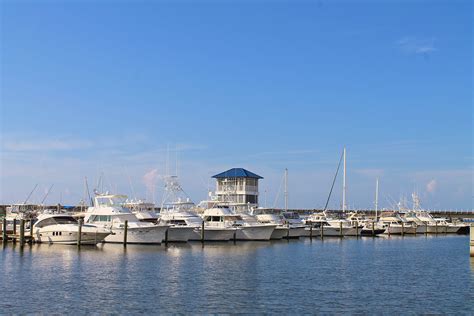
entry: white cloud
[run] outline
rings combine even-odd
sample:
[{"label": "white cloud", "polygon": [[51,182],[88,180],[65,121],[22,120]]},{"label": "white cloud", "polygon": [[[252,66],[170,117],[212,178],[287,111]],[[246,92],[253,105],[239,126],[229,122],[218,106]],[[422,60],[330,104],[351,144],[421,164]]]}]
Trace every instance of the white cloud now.
[{"label": "white cloud", "polygon": [[434,194],[435,190],[436,192],[437,186],[437,181],[434,179],[433,179],[427,183],[426,187],[426,191],[431,194]]},{"label": "white cloud", "polygon": [[412,37],[406,37],[401,39],[396,42],[399,48],[403,53],[408,54],[421,54],[428,55],[438,50],[435,46],[435,38],[427,39],[423,39]]}]

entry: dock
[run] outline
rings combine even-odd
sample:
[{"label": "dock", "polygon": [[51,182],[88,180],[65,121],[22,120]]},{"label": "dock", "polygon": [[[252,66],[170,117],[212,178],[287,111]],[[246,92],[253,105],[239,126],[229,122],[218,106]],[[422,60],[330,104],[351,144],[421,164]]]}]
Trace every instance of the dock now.
[{"label": "dock", "polygon": [[470,228],[470,256],[473,257],[474,257],[474,223],[471,223]]}]

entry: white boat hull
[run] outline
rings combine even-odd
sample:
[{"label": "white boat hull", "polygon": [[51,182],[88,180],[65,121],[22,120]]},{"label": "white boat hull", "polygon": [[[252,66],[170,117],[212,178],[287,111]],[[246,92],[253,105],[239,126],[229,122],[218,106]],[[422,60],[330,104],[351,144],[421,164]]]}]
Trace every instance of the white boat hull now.
[{"label": "white boat hull", "polygon": [[399,226],[400,225],[395,226],[393,225],[386,228],[385,234],[392,234],[396,235],[407,234],[416,234],[417,232],[417,227],[409,226],[402,227],[401,225]]},{"label": "white boat hull", "polygon": [[[204,234],[204,241],[228,241],[232,239],[233,239],[235,230],[237,229],[229,228],[209,227],[205,227]],[[201,239],[201,229],[199,228],[195,230],[191,240],[200,241]]]},{"label": "white boat hull", "polygon": [[286,227],[279,227],[277,226],[274,230],[271,235],[271,239],[274,240],[279,240],[287,236],[288,232],[289,229]]},{"label": "white boat hull", "polygon": [[291,238],[298,238],[302,236],[304,236],[305,232],[305,227],[290,227],[288,235],[284,237]]},{"label": "white boat hull", "polygon": [[276,226],[277,225],[256,225],[254,226],[242,226],[237,228],[236,239],[241,240],[247,240],[266,241],[270,240],[272,234]]},{"label": "white boat hull", "polygon": [[[157,226],[143,227],[128,227],[127,234],[127,243],[134,244],[160,244],[164,240],[166,231],[169,226],[163,226],[155,225]],[[124,243],[124,229],[113,227],[112,230],[112,234],[106,237],[104,241],[108,243]]]},{"label": "white boat hull", "polygon": [[172,227],[168,227],[168,241],[171,242],[186,242],[194,237],[195,233],[195,228],[191,226],[176,226]]}]

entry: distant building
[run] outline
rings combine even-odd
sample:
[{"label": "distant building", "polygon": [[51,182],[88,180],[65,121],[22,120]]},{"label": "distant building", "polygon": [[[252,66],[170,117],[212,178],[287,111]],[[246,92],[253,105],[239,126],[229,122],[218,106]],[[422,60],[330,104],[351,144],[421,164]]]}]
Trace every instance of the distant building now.
[{"label": "distant building", "polygon": [[234,168],[213,176],[216,180],[216,194],[219,201],[227,203],[233,208],[239,211],[245,211],[252,207],[258,207],[258,180],[264,178],[243,168]]}]

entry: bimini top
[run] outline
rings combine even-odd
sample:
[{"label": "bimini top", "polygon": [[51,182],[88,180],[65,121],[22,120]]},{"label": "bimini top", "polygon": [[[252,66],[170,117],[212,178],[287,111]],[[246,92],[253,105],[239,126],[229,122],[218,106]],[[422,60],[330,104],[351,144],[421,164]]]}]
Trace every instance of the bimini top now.
[{"label": "bimini top", "polygon": [[212,178],[217,178],[215,179],[224,178],[249,178],[262,179],[264,178],[260,176],[245,169],[241,168],[234,168],[226,171],[213,176]]}]

